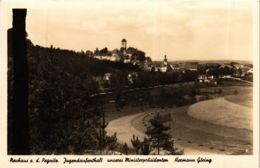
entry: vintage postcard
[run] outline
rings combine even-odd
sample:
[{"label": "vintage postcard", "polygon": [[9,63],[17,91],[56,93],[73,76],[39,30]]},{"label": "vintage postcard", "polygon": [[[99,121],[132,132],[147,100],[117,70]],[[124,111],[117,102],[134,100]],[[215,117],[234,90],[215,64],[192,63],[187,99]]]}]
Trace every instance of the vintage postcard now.
[{"label": "vintage postcard", "polygon": [[0,141],[0,167],[157,167],[192,167],[219,167],[256,168],[259,164],[259,0],[139,0],[127,1],[111,0],[87,1],[59,0],[33,1],[3,0],[0,3],[1,38],[0,59],[1,94],[0,101],[1,113],[0,130],[2,134]]}]

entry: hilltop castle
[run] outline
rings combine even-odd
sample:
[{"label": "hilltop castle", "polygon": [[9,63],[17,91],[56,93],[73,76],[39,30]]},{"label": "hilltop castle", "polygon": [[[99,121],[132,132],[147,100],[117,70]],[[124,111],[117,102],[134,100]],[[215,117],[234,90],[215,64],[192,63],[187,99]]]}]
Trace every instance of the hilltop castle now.
[{"label": "hilltop castle", "polygon": [[127,41],[124,37],[121,41],[121,48],[123,49],[127,49]]}]

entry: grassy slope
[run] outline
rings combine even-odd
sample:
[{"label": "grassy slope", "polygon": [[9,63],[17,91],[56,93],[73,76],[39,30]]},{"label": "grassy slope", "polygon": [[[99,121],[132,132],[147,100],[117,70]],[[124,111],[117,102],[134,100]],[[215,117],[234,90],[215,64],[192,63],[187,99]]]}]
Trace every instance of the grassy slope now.
[{"label": "grassy slope", "polygon": [[208,122],[219,125],[235,128],[252,130],[252,109],[227,101],[223,98],[217,98],[217,99],[200,102],[190,106],[188,110],[188,114],[196,119]]},{"label": "grassy slope", "polygon": [[253,96],[252,93],[247,93],[249,94],[245,94],[241,96],[240,95],[234,96],[235,95],[227,96],[226,95],[225,99],[231,102],[247,107],[252,108],[253,106],[253,99],[252,101]]},{"label": "grassy slope", "polygon": [[238,90],[240,94],[227,96],[224,98],[218,98],[213,100],[209,100],[197,103],[190,106],[188,112],[189,115],[197,119],[219,125],[236,128],[252,130],[252,104],[251,107],[252,101],[252,87],[241,87],[235,86],[237,87],[228,87],[231,89]]}]

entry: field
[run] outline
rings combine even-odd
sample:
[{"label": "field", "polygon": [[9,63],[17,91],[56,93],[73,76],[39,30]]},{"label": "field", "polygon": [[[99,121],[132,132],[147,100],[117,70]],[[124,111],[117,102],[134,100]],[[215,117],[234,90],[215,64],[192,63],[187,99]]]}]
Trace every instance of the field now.
[{"label": "field", "polygon": [[[223,86],[201,88],[199,92],[203,95],[208,94],[211,99],[186,106],[169,108],[134,107],[125,107],[121,112],[121,117],[117,118],[118,117],[115,112],[109,124],[108,133],[117,130],[119,143],[127,142],[131,146],[130,140],[133,134],[139,135],[141,138],[145,136],[144,132],[149,125],[149,121],[155,113],[159,112],[160,114],[170,116],[172,119],[170,132],[174,139],[176,147],[180,149],[184,149],[184,154],[252,154],[252,141],[253,137],[252,124],[252,86],[246,84],[244,85],[240,83],[237,85],[227,83]],[[215,93],[221,88],[221,93]],[[127,111],[132,113],[124,113]]]}]

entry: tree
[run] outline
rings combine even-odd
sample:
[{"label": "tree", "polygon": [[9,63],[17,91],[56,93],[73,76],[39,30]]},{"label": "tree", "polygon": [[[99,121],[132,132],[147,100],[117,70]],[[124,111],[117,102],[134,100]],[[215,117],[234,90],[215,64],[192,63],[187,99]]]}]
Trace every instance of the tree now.
[{"label": "tree", "polygon": [[99,51],[99,53],[101,56],[108,55],[108,48],[106,47],[104,48]]},{"label": "tree", "polygon": [[126,52],[132,54],[132,57],[134,60],[138,60],[143,62],[144,60],[145,62],[145,52],[142,51],[137,49],[138,48],[128,47]]},{"label": "tree", "polygon": [[141,144],[141,154],[144,155],[149,155],[150,154],[152,150],[150,142],[147,138],[144,138],[144,140]]},{"label": "tree", "polygon": [[[115,132],[112,136],[108,136],[106,131],[105,129],[108,125],[109,123],[106,121],[105,116],[105,112],[102,106],[95,106],[93,111],[95,112],[93,113],[94,119],[94,124],[96,128],[97,132],[98,148],[100,152],[100,154],[103,154],[104,149],[113,150],[117,147],[117,137]],[[98,104],[104,104],[102,103],[104,102],[95,100],[92,102],[96,102]]]},{"label": "tree", "polygon": [[94,55],[99,55],[100,53],[99,49],[97,47],[94,52]]},{"label": "tree", "polygon": [[106,134],[105,129],[108,125],[108,122],[105,121],[105,115],[104,111],[100,108],[96,110],[99,110],[96,112],[98,119],[98,123],[97,121],[98,125],[99,133],[98,137],[100,152],[102,155],[102,152],[105,147],[106,146],[105,141]]},{"label": "tree", "polygon": [[121,153],[126,154],[124,155],[128,155],[130,151],[128,146],[125,142],[124,144],[121,148]]},{"label": "tree", "polygon": [[165,125],[165,122],[168,122],[158,113],[149,121],[151,125],[151,126],[148,127],[146,133],[148,136],[152,146],[153,147],[157,150],[157,153],[159,156],[160,152],[160,148],[162,148],[171,152],[174,151],[172,138],[170,134],[166,131],[170,130],[170,126],[169,125]]},{"label": "tree", "polygon": [[134,134],[133,137],[131,140],[132,146],[134,147],[136,155],[137,154],[138,154],[140,149],[142,146],[142,144],[138,137],[134,137],[136,136]]},{"label": "tree", "polygon": [[[86,95],[89,95],[88,90],[83,88],[87,87],[85,83],[84,87],[83,87],[82,82],[79,77],[74,76],[62,69],[60,67],[57,61],[51,57],[52,53],[50,51],[49,55],[44,55],[44,57],[38,61],[38,65],[39,69],[36,71],[30,71],[36,74],[31,74],[30,83],[30,96],[31,98],[29,103],[30,107],[30,115],[31,119],[30,123],[32,126],[32,131],[37,132],[32,134],[32,141],[34,142],[33,151],[37,150],[37,152],[46,151],[52,153],[79,153],[94,146],[96,146],[96,134],[95,129],[91,123],[93,119],[93,111],[88,106],[86,109]],[[83,129],[85,122],[88,124],[87,128]],[[85,115],[85,117],[81,116]]]},{"label": "tree", "polygon": [[126,75],[124,72],[116,72],[112,75],[111,80],[111,89],[113,89],[115,93],[115,99],[116,103],[115,104],[117,111],[120,111],[121,107],[122,109],[124,105],[123,96],[123,90],[128,83]]},{"label": "tree", "polygon": [[86,54],[88,57],[93,57],[94,53],[92,51],[88,50],[87,49]]},{"label": "tree", "polygon": [[105,143],[108,149],[111,150],[115,150],[116,149],[118,144],[117,141],[117,134],[115,133],[111,136],[106,136],[105,141]]},{"label": "tree", "polygon": [[182,75],[182,80],[185,81],[195,81],[198,77],[198,72],[189,70],[186,70]]},{"label": "tree", "polygon": [[132,137],[131,142],[135,150],[135,153],[138,154],[140,153],[142,155],[149,155],[151,152],[152,151],[150,139],[149,141],[145,136],[143,141],[138,140],[140,139],[134,135],[133,134],[133,139]]}]

